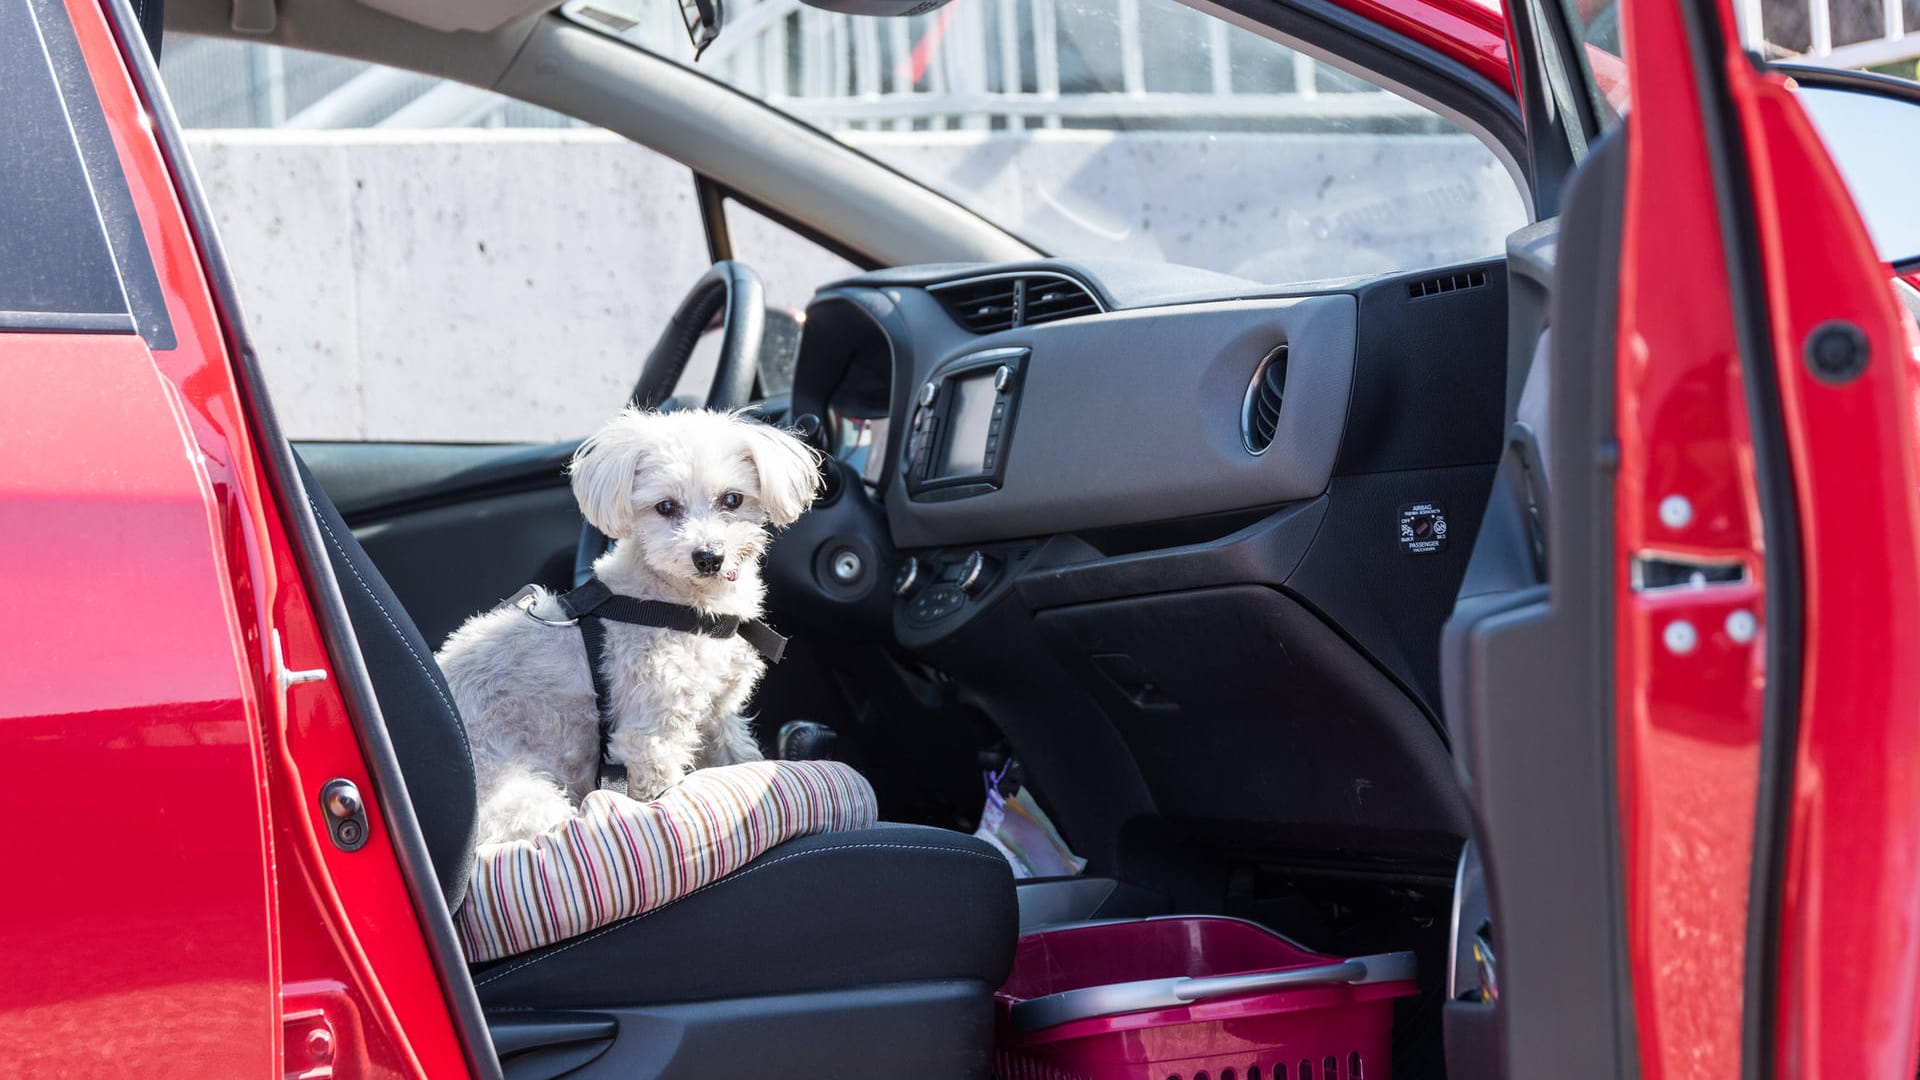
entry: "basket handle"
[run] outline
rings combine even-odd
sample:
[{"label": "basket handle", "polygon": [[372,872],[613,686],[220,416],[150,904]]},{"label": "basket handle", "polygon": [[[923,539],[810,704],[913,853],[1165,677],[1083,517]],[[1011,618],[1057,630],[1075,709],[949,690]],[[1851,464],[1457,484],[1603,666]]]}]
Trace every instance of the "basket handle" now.
[{"label": "basket handle", "polygon": [[1173,995],[1181,1001],[1194,1002],[1248,993],[1292,987],[1341,983],[1355,985],[1381,982],[1410,980],[1416,977],[1415,953],[1397,952],[1355,958],[1332,964],[1263,973],[1180,979],[1172,987]]},{"label": "basket handle", "polygon": [[1397,952],[1355,958],[1337,963],[1256,974],[1142,980],[1062,992],[1017,1003],[1010,1009],[1014,1029],[1023,1034],[1075,1020],[1169,1007],[1230,996],[1293,987],[1342,984],[1357,985],[1414,979],[1417,971],[1414,952]]}]

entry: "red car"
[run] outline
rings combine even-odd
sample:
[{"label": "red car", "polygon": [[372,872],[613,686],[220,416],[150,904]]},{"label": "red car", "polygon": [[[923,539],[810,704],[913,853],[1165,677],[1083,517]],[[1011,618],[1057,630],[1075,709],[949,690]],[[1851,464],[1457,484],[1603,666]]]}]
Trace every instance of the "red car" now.
[{"label": "red car", "polygon": [[[1903,659],[1920,605],[1919,229],[1910,210],[1920,88],[1887,78],[1770,65],[1743,51],[1729,0],[1489,4],[1468,0],[1226,0],[1194,8],[1396,92],[1475,135],[1511,177],[1525,222],[1493,257],[1299,284],[1052,253],[783,114],[633,46],[619,18],[577,3],[387,0],[0,0],[0,790],[14,867],[1,900],[0,1071],[12,1076],[970,1076],[993,1069],[995,1000],[1023,928],[1155,915],[1232,915],[1336,955],[1413,951],[1422,992],[1399,1007],[1391,1060],[1248,1066],[1235,1080],[1375,1077],[1914,1076],[1920,1043],[1920,666]],[[773,545],[770,619],[797,643],[761,693],[762,737],[807,718],[871,778],[890,826],[792,841],[705,892],[547,949],[469,967],[453,933],[474,849],[472,768],[430,650],[451,623],[533,579],[563,585],[604,539],[583,533],[561,470],[573,445],[296,447],[282,434],[208,207],[155,63],[165,28],[404,64],[613,127],[693,167],[704,208],[746,205],[857,264],[809,301],[798,345],[767,342],[757,277],[733,260],[726,214],[706,215],[714,260],[643,370],[636,400],[665,402],[707,324],[723,338],[708,401],[801,425],[828,452],[821,503]],[[1006,862],[975,837],[980,769],[1015,763],[1086,872],[1011,883]],[[1005,426],[972,428],[969,396],[1001,370]],[[719,4],[687,6],[696,34],[728,29]],[[1405,211],[1367,224],[1386,238],[1423,224]],[[1245,175],[1241,214],[1262,212],[1261,176]],[[883,0],[836,0],[835,10],[877,20]]]}]

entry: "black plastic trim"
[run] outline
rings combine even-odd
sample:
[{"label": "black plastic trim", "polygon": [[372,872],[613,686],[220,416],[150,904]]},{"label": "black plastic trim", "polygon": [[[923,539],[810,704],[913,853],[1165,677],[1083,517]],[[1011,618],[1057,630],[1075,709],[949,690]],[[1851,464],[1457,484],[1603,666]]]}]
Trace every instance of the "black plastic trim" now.
[{"label": "black plastic trim", "polygon": [[1898,98],[1920,106],[1920,83],[1901,78],[1869,72],[1821,67],[1811,65],[1781,62],[1765,64],[1766,69],[1789,77],[1802,84]]},{"label": "black plastic trim", "polygon": [[923,1078],[943,1080],[988,1080],[993,1033],[991,988],[971,979],[910,982],[773,996],[714,1000],[662,1005],[620,1005],[598,1010],[616,1018],[619,1033],[609,1050],[566,1076],[580,1079],[648,1077],[660,1080],[689,1080],[766,1074],[787,1077]]},{"label": "black plastic trim", "polygon": [[500,1010],[488,1015],[489,1028],[495,1046],[502,1058],[536,1049],[602,1039],[610,1040],[618,1033],[618,1023],[614,1017],[602,1013],[562,1011],[516,1011]]},{"label": "black plastic trim", "polygon": [[139,331],[132,316],[124,313],[49,312],[0,310],[0,331],[44,333],[113,334],[134,334]]},{"label": "black plastic trim", "polygon": [[[473,500],[567,488],[567,464],[579,446],[579,440],[523,446],[464,446],[453,444],[384,444],[317,440],[301,442],[297,452],[316,474],[345,521],[355,528],[396,517],[467,504]],[[430,454],[470,452],[469,460],[460,467],[428,467],[403,472],[374,458],[385,447],[415,460]]]},{"label": "black plastic trim", "polygon": [[[1578,145],[1583,153],[1598,133],[1591,119],[1583,66],[1572,60],[1573,72],[1564,70],[1571,56],[1564,19],[1556,19],[1559,0],[1520,0],[1507,6],[1514,40],[1522,43],[1514,67],[1520,86],[1527,140],[1527,161],[1533,178],[1535,221],[1559,215],[1562,191],[1578,161],[1566,117],[1567,97],[1577,98],[1575,122],[1578,126]],[[1557,79],[1546,69],[1549,51],[1562,67]],[[1581,82],[1578,93],[1566,84],[1570,78]]]},{"label": "black plastic trim", "polygon": [[123,58],[152,119],[156,141],[175,184],[187,224],[218,307],[247,417],[252,424],[277,512],[287,527],[290,546],[310,589],[329,656],[370,769],[371,783],[388,825],[391,840],[472,1075],[488,1080],[504,1080],[467,968],[361,653],[287,440],[269,400],[256,353],[238,316],[241,310],[232,273],[217,242],[217,232],[192,157],[186,152],[178,121],[129,0],[106,0],[105,8]]},{"label": "black plastic trim", "polygon": [[[1483,857],[1503,992],[1490,1022],[1473,1039],[1497,1038],[1498,1059],[1466,1074],[1524,1080],[1537,1076],[1611,1078],[1637,1075],[1615,764],[1614,535],[1616,311],[1628,144],[1619,127],[1598,141],[1569,184],[1552,273],[1550,353],[1548,424],[1542,432],[1555,467],[1545,549],[1550,589],[1534,585],[1533,557],[1513,535],[1514,491],[1499,479],[1480,536],[1474,591],[1458,598],[1444,633],[1447,716],[1456,730],[1453,761],[1472,797],[1476,845]],[[1487,1052],[1462,1043],[1459,1055]]]},{"label": "black plastic trim", "polygon": [[[62,21],[63,32],[43,36],[66,102],[69,125],[92,185],[96,207],[114,258],[134,329],[154,351],[177,348],[177,341],[150,251],[146,243],[121,162],[96,91],[86,82],[84,59],[69,23]],[[39,5],[44,32],[46,15],[57,9],[64,21],[65,11],[53,0],[29,0]],[[158,19],[159,0],[148,0],[142,18]],[[150,40],[159,34],[157,21],[147,28]]]},{"label": "black plastic trim", "polygon": [[724,209],[725,190],[716,182],[704,175],[696,172],[694,178],[695,191],[710,261],[714,263],[729,261],[733,258],[731,236]]}]

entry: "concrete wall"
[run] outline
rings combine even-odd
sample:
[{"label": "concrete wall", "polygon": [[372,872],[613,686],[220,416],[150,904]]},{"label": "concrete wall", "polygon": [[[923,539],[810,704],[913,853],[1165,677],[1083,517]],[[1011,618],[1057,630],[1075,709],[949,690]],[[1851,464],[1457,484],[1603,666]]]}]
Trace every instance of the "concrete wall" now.
[{"label": "concrete wall", "polygon": [[[190,136],[282,421],[293,437],[441,441],[545,440],[582,435],[621,403],[666,317],[708,261],[686,169],[622,139],[595,131],[194,131]],[[1204,135],[1032,131],[1027,141],[981,133],[866,134],[853,140],[914,176],[940,176],[978,193],[1000,222],[1056,253],[1149,258],[1189,263],[1275,282],[1436,264],[1493,253],[1524,219],[1512,184],[1479,144],[1464,136]],[[800,307],[814,288],[855,268],[749,212],[733,218],[736,254],[763,273],[774,303]]]}]

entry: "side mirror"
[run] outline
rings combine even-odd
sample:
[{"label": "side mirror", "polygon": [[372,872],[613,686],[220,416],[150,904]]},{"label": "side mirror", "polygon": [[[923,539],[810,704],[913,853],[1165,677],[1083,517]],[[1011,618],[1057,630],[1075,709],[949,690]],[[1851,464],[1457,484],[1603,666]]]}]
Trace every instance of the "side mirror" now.
[{"label": "side mirror", "polygon": [[1920,263],[1920,212],[1914,207],[1916,147],[1920,147],[1920,84],[1883,76],[1795,65],[1776,65],[1776,69],[1796,80],[1796,98],[1808,114],[1842,176],[1883,260],[1900,268]]},{"label": "side mirror", "polygon": [[802,318],[790,310],[769,307],[766,311],[765,325],[757,367],[760,392],[763,397],[785,396],[791,393],[803,326]]}]

